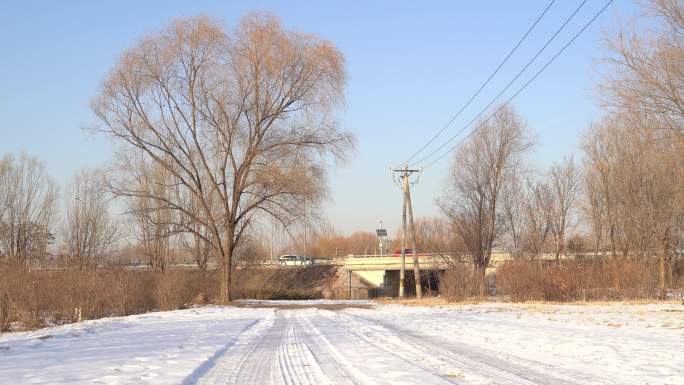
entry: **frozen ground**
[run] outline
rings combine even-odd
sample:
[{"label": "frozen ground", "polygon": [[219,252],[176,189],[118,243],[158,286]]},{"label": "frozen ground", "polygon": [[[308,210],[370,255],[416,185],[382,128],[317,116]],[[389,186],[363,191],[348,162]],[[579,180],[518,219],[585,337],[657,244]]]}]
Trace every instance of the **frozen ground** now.
[{"label": "frozen ground", "polygon": [[92,321],[29,332],[0,335],[0,384],[118,384],[122,383],[175,384],[582,384],[684,384],[684,305],[537,305],[487,304],[441,307],[411,307],[396,305],[379,305],[369,309],[370,302],[354,302],[357,308],[342,309],[340,304],[323,301],[287,303],[258,301],[245,304],[251,307],[211,307]]}]

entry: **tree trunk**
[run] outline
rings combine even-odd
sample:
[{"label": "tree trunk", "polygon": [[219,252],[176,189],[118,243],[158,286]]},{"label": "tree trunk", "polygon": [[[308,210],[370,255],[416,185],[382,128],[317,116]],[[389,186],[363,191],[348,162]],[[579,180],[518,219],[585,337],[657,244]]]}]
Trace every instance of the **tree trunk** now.
[{"label": "tree trunk", "polygon": [[659,256],[659,300],[666,300],[666,272],[665,255],[665,251],[662,251]]},{"label": "tree trunk", "polygon": [[224,254],[223,258],[225,263],[222,281],[224,286],[222,293],[223,298],[222,303],[228,303],[232,301],[232,256],[234,249],[234,239],[235,227],[228,224],[224,226],[225,236],[225,244],[223,252]]},{"label": "tree trunk", "polygon": [[486,266],[480,265],[482,264],[477,264],[476,267],[475,276],[476,294],[478,298],[484,298],[486,295]]},{"label": "tree trunk", "polygon": [[222,304],[226,304],[228,301],[228,267],[226,262],[227,258],[225,251],[220,255],[219,268],[220,273],[219,276],[219,302]]},{"label": "tree trunk", "polygon": [[232,297],[233,299],[232,292],[232,257],[233,251],[232,247],[228,250],[227,263],[227,281],[226,285],[227,289],[227,303],[232,302]]},{"label": "tree trunk", "polygon": [[674,290],[675,286],[673,280],[673,261],[672,257],[666,259],[666,278],[667,287],[669,288],[673,288]]}]

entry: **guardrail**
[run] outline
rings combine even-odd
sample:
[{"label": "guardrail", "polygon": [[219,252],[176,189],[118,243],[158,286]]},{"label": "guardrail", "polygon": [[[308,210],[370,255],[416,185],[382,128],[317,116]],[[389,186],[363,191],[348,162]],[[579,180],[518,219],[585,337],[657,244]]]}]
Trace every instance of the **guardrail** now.
[{"label": "guardrail", "polygon": [[[386,254],[384,255],[351,255],[334,258],[313,258],[314,266],[324,266],[333,265],[352,270],[363,270],[398,269],[401,263],[400,255]],[[470,253],[422,253],[417,256],[422,269],[436,268],[443,269],[456,264],[472,264]],[[525,253],[515,253],[496,251],[491,256],[489,267],[496,268],[504,262],[512,260],[544,260],[548,261],[555,260],[555,253],[544,253],[540,255]],[[302,268],[308,265],[281,265],[279,260],[265,259],[249,260],[237,261],[235,265],[238,268]],[[565,253],[559,256],[561,260],[583,259],[587,260],[608,258],[612,253],[602,251],[598,253],[593,252],[585,253]],[[129,265],[104,265],[97,268],[118,268],[130,270],[148,270],[152,268],[148,265],[140,264]],[[174,269],[197,269],[197,265],[192,263],[179,263],[177,264],[167,264],[165,268]],[[60,266],[45,266],[31,265],[30,270],[64,270],[68,268]],[[412,269],[412,254],[406,254],[406,269]],[[207,270],[213,270],[217,268],[216,263],[208,265]]]}]

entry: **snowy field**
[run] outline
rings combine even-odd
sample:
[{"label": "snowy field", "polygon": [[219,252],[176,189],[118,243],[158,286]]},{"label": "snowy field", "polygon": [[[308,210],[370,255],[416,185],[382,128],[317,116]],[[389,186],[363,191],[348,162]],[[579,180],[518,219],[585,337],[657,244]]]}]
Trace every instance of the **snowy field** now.
[{"label": "snowy field", "polygon": [[[357,308],[340,309],[339,303],[324,301],[285,303],[260,301],[246,304],[253,307],[210,307],[91,321],[30,332],[0,335],[0,384],[402,384],[684,384],[684,305],[525,305],[492,303],[441,307],[412,307],[396,305],[378,305],[362,301],[352,302]],[[293,305],[308,305],[312,307],[296,309]]]}]

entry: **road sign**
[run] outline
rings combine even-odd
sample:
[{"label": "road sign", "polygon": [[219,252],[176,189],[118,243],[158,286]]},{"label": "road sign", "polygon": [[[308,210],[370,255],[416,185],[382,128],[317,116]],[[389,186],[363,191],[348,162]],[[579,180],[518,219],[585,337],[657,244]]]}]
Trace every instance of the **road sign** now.
[{"label": "road sign", "polygon": [[376,229],[376,233],[378,237],[388,236],[387,235],[387,230],[385,229]]}]

